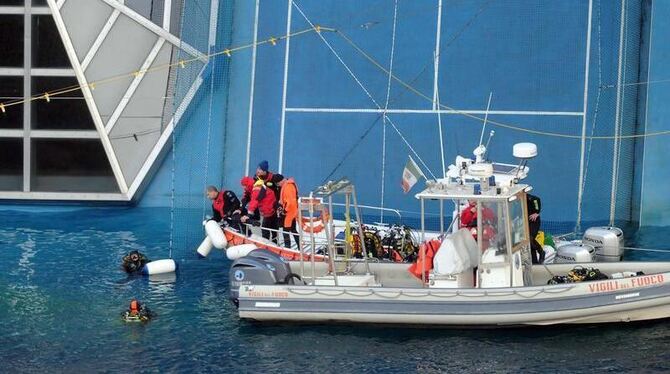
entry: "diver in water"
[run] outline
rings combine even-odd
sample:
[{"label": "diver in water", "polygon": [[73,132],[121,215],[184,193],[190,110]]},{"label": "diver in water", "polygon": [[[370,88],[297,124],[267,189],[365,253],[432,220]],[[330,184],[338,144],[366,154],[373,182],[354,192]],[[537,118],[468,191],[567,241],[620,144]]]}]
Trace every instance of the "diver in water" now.
[{"label": "diver in water", "polygon": [[136,250],[135,249],[122,258],[122,267],[126,272],[130,274],[140,272],[144,266],[150,261],[145,255]]},{"label": "diver in water", "polygon": [[129,322],[148,322],[154,315],[151,311],[136,299],[132,299],[128,308],[122,315],[124,321]]}]

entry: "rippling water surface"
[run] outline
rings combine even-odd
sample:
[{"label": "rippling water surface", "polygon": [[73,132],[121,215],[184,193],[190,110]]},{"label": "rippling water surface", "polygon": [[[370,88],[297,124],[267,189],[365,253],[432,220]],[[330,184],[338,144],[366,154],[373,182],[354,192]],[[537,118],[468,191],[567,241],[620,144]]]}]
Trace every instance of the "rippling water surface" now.
[{"label": "rippling water surface", "polygon": [[[11,209],[0,210],[0,357],[2,372],[178,371],[183,372],[239,371],[286,372],[427,372],[456,371],[494,372],[567,372],[592,370],[619,371],[665,371],[670,369],[670,322],[643,324],[572,328],[483,330],[441,330],[354,326],[263,326],[238,321],[234,307],[226,300],[228,260],[218,251],[205,260],[197,260],[192,248],[176,248],[173,255],[180,265],[177,275],[154,279],[126,276],[119,268],[121,256],[134,249],[142,251],[152,259],[167,258],[169,234],[169,214],[166,210],[136,208],[80,209],[75,208],[19,211]],[[147,325],[123,324],[118,317],[133,296],[139,298],[159,315]],[[636,233],[629,232],[629,245],[670,249],[670,229],[646,229]],[[670,259],[670,253],[632,252],[626,256],[638,259]]]}]

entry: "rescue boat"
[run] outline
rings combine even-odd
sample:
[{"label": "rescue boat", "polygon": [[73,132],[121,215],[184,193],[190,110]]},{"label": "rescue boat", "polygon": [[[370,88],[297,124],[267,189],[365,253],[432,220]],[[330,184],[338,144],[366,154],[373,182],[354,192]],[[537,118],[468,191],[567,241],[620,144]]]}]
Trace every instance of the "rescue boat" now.
[{"label": "rescue boat", "polygon": [[[362,259],[354,261],[336,256],[337,240],[325,229],[328,255],[319,261],[304,254],[290,259],[273,251],[260,248],[233,262],[230,269],[230,297],[237,304],[239,318],[267,322],[356,323],[493,327],[510,326],[624,322],[670,318],[670,262],[645,262],[623,261],[617,256],[603,257],[601,262],[592,262],[595,257],[582,257],[592,261],[575,263],[532,264],[531,256],[526,194],[533,188],[513,178],[505,182],[491,179],[494,166],[480,159],[470,164],[462,163],[456,177],[431,182],[415,196],[420,201],[422,246],[417,264],[368,261],[367,252]],[[425,229],[425,204],[445,201],[460,205],[466,201],[474,201],[480,218],[484,209],[490,210],[492,219],[487,222],[478,221],[474,234],[468,229],[448,229],[433,235]],[[347,200],[353,197],[355,206],[355,189],[346,179],[320,186],[313,194],[323,197],[321,201],[302,201],[300,209],[313,212],[330,203],[334,196],[344,195]],[[537,153],[536,146],[527,143],[514,149],[514,154],[523,162]],[[617,230],[608,230],[606,240],[591,240],[601,246],[618,241]],[[427,245],[428,239],[438,244]]]}]

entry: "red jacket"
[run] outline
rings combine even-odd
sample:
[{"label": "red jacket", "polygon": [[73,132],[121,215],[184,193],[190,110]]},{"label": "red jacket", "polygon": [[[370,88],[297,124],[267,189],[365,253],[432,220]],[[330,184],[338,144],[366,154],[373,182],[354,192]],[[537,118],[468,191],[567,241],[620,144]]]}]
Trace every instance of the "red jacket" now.
[{"label": "red jacket", "polygon": [[264,217],[271,217],[275,215],[276,211],[276,202],[277,202],[275,194],[265,186],[257,186],[253,188],[251,195],[251,199],[248,205],[248,210],[250,213],[255,211],[258,207],[260,214]]}]

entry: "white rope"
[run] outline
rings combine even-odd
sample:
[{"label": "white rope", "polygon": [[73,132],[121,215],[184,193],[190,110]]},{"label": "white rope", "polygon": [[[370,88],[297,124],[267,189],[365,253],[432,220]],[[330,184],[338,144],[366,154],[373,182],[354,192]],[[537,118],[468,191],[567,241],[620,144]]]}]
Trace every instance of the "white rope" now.
[{"label": "white rope", "polygon": [[[386,150],[386,112],[388,108],[390,96],[392,78],[390,73],[388,76],[386,97],[383,116],[382,133],[382,153],[381,184],[381,198],[380,207],[384,208],[385,186],[385,172]],[[398,0],[395,0],[394,5],[394,11],[392,35],[392,40],[389,65],[389,71],[393,72],[393,66],[396,32],[397,20]],[[384,223],[384,212],[383,208],[380,212],[380,223]]]},{"label": "white rope", "polygon": [[[437,110],[438,127],[440,144],[441,158],[442,174],[443,178],[446,178],[446,169],[445,158],[443,138],[443,133],[441,117],[441,113]],[[435,93],[436,100],[434,104],[436,107],[437,101],[438,103],[440,99],[439,92],[439,88],[436,88]]]},{"label": "white rope", "polygon": [[656,249],[646,248],[628,247],[624,247],[624,249],[629,250],[638,251],[651,252],[666,253],[670,253],[670,250]]},{"label": "white rope", "polygon": [[[176,163],[176,137],[178,121],[173,122],[173,127],[171,135],[172,145],[172,151],[171,149],[172,157],[171,184],[170,230],[169,241],[169,257],[171,260],[173,251],[174,241],[175,203],[175,185]],[[180,29],[183,29],[185,2],[182,2],[181,6]],[[175,99],[173,102],[173,113],[179,109]],[[179,61],[183,50],[180,47],[177,56]]]},{"label": "white rope", "polygon": [[[331,45],[323,36],[320,32],[316,33],[347,71],[350,75],[378,109],[382,109],[381,105],[378,102],[371,94],[368,89],[364,86],[358,78]],[[409,149],[427,171],[431,174],[432,178],[437,179],[431,170],[422,159],[389,117],[385,114],[383,114],[384,118],[388,121]],[[314,28],[316,27],[306,15],[294,0],[292,0],[292,3],[310,26]],[[392,77],[394,75],[388,74]]]},{"label": "white rope", "polygon": [[[209,98],[207,136],[206,141],[205,170],[204,181],[206,185],[208,180],[209,174],[208,172],[209,166],[210,146],[211,140],[212,114],[214,86],[214,80],[216,65],[216,56],[212,59],[214,60],[210,59],[212,66],[210,77],[210,89]],[[207,199],[202,199],[202,211],[201,215],[204,219],[206,208],[206,203]],[[212,48],[210,45],[209,54]]]},{"label": "white rope", "polygon": [[[599,88],[597,93],[593,119],[592,122],[591,133],[589,137],[589,145],[588,150],[585,155],[585,163],[583,179],[581,183],[581,191],[586,191],[586,183],[587,179],[594,136],[596,126],[599,113],[599,107],[602,90]],[[597,46],[598,56],[598,86],[600,87],[602,83],[602,59],[601,36],[601,5],[599,1],[598,8]],[[579,200],[576,227],[576,231],[580,231],[581,226],[582,208],[584,199]],[[587,113],[584,114],[586,117]]]}]

